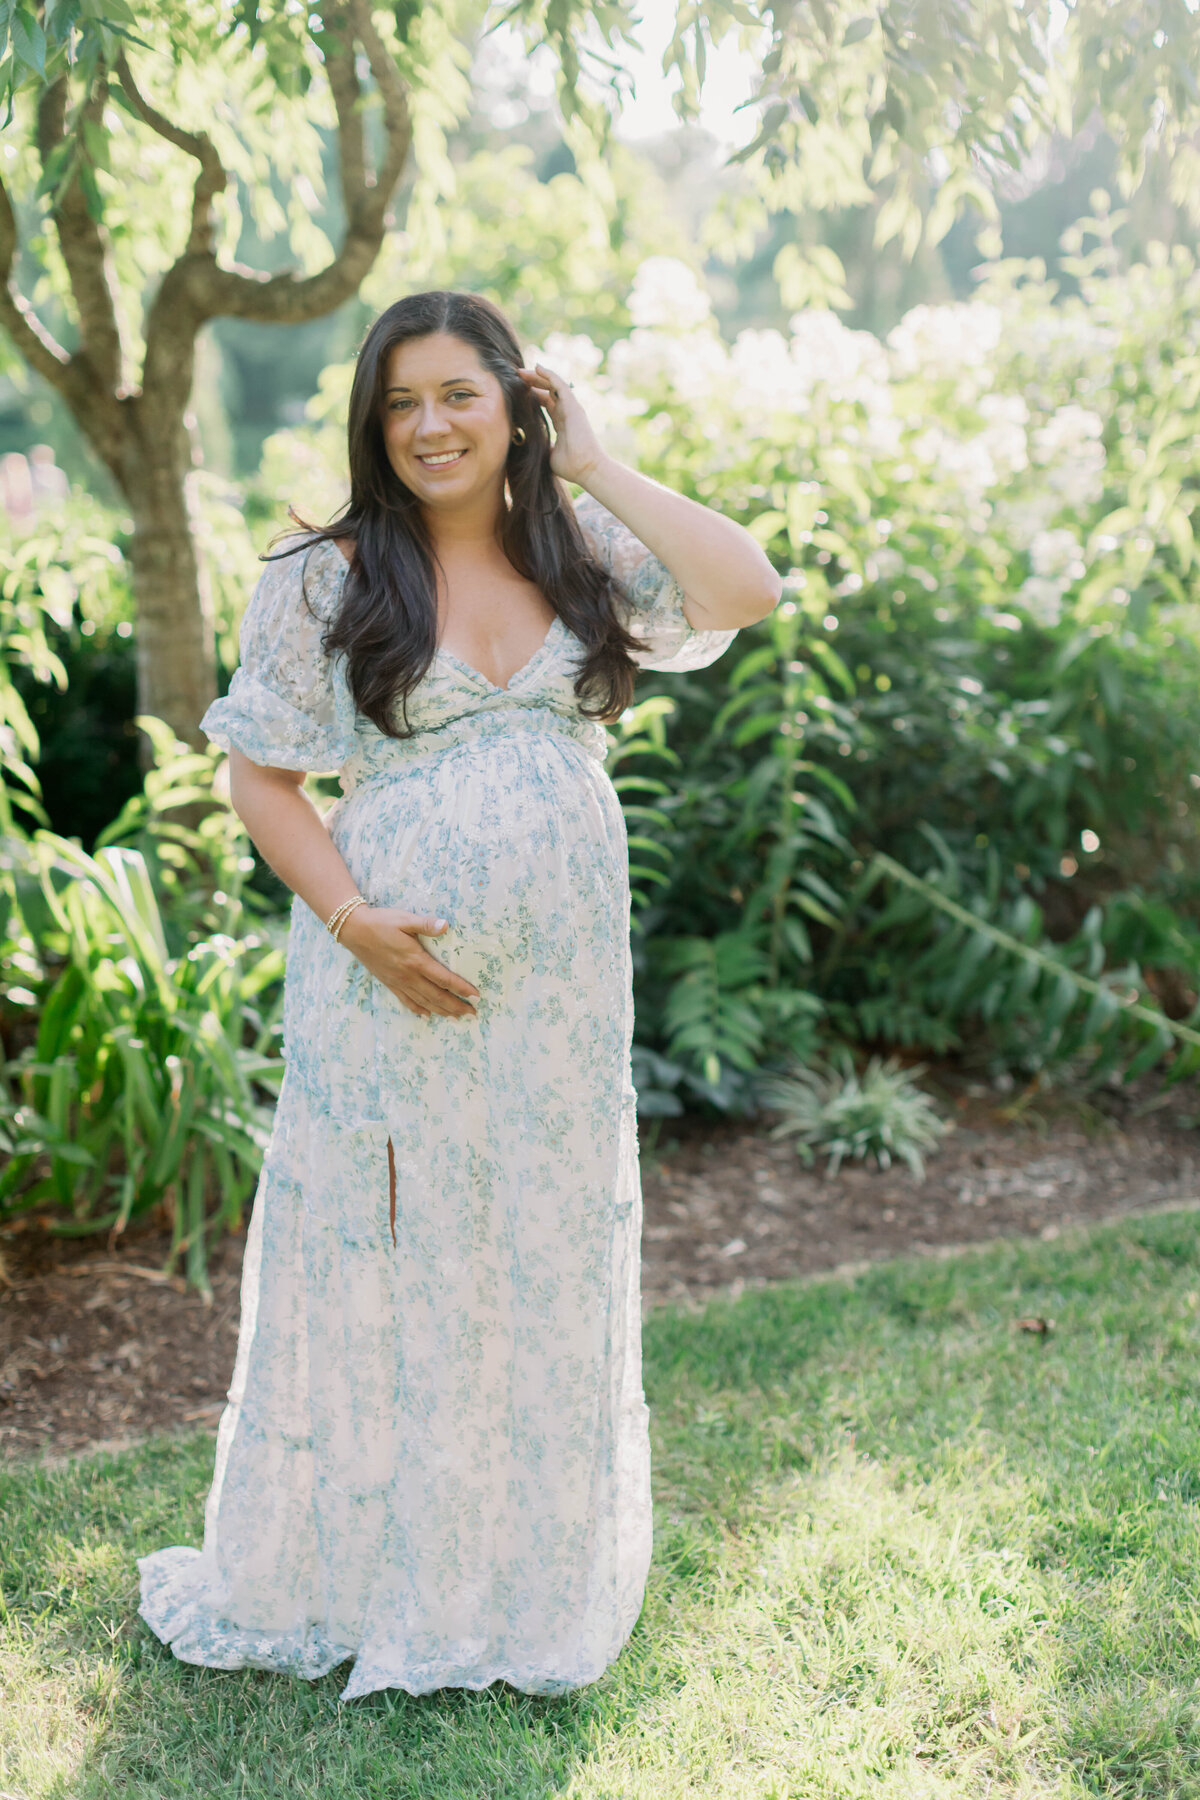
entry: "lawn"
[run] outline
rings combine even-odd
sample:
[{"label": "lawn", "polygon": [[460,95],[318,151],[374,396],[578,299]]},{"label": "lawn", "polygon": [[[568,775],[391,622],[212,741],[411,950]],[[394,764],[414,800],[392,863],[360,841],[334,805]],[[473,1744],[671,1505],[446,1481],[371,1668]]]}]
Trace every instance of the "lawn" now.
[{"label": "lawn", "polygon": [[[25,1465],[5,1475],[0,1794],[8,1799],[234,1800],[660,1800],[687,1795],[769,1800],[862,1796],[1200,1796],[1200,1215],[1181,1212],[1133,1219],[1049,1243],[1001,1245],[953,1259],[882,1264],[854,1279],[793,1284],[712,1303],[703,1314],[658,1312],[645,1327],[646,1382],[655,1428],[656,1556],[644,1613],[626,1653],[601,1683],[565,1699],[532,1699],[504,1689],[413,1698],[394,1692],[339,1706],[339,1674],[311,1686],[267,1675],[215,1673],[177,1664],[135,1617],[135,1555],[166,1542],[197,1541],[213,1450],[208,1437],[169,1440],[51,1472]],[[1054,1321],[1048,1335],[1015,1329],[1021,1318]]]}]

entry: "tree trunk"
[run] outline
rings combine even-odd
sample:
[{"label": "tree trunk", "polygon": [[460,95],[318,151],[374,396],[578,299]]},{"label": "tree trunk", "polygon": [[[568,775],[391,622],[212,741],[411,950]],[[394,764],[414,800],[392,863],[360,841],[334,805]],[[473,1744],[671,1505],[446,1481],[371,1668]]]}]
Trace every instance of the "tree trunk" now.
[{"label": "tree trunk", "polygon": [[[187,437],[181,421],[174,430],[155,434],[152,450],[139,449],[123,461],[121,484],[133,515],[131,562],[137,613],[137,675],[139,712],[161,717],[180,739],[198,748],[205,743],[198,721],[216,694],[215,635],[206,586],[201,581],[185,485],[190,459]],[[141,754],[144,763],[149,742],[143,737]]]}]

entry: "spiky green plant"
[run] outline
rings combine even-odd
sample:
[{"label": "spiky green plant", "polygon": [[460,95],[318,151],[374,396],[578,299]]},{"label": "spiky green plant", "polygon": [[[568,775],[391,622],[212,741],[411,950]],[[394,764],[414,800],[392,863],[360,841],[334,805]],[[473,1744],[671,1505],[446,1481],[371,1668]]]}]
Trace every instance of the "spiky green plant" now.
[{"label": "spiky green plant", "polygon": [[212,806],[217,757],[177,742],[162,722],[143,716],[157,758],[143,796],[126,808],[94,855],[48,830],[0,839],[0,944],[5,959],[0,1004],[9,1044],[23,1044],[4,1064],[0,1092],[0,1222],[35,1213],[56,1234],[116,1233],[164,1201],[174,1222],[168,1267],[183,1260],[192,1285],[207,1292],[207,1244],[215,1230],[238,1223],[259,1169],[282,1069],[279,1053],[283,923],[248,907],[245,881],[254,866],[240,827],[228,808]]},{"label": "spiky green plant", "polygon": [[920,1179],[924,1178],[923,1152],[932,1151],[952,1126],[940,1118],[930,1099],[916,1083],[922,1067],[904,1070],[895,1059],[872,1057],[860,1073],[847,1056],[831,1064],[765,1076],[758,1085],[761,1105],[782,1115],[769,1135],[794,1138],[797,1152],[808,1166],[818,1153],[827,1156],[827,1175],[836,1175],[844,1160],[873,1160],[883,1169],[899,1159]]},{"label": "spiky green plant", "polygon": [[279,1085],[277,991],[283,967],[282,951],[253,932],[240,938],[217,932],[173,957],[145,860],[138,851],[113,846],[90,856],[68,840],[40,832],[22,850],[10,887],[26,923],[38,918],[45,973],[39,990],[23,989],[39,1015],[35,1040],[5,1065],[0,1117],[0,1219],[40,1210],[52,1230],[65,1234],[118,1233],[159,1202],[168,1201],[175,1223],[170,1263],[185,1257],[189,1281],[206,1292],[206,1246],[213,1229],[237,1223],[259,1167],[271,1122],[264,1096]]}]

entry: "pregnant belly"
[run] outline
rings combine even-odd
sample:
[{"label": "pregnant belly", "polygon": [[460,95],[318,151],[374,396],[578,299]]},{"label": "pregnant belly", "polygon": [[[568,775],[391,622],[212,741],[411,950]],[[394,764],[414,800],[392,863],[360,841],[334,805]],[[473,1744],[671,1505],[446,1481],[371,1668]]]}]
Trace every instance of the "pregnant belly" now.
[{"label": "pregnant belly", "polygon": [[588,934],[624,938],[628,924],[627,848],[619,801],[600,765],[573,744],[540,735],[493,742],[403,767],[399,751],[396,778],[376,781],[338,804],[329,822],[333,840],[368,902],[446,918],[452,929],[437,940],[439,958],[475,982],[491,957],[544,968],[568,955],[585,922]]},{"label": "pregnant belly", "polygon": [[571,745],[525,740],[420,761],[345,797],[329,817],[331,837],[369,903],[447,919],[450,931],[421,940],[440,963],[471,981],[480,991],[475,1025],[417,1017],[327,932],[302,901],[293,908],[285,999],[285,1056],[318,1107],[341,1125],[360,1126],[382,1144],[382,1129],[404,1135],[398,1099],[413,1081],[455,1094],[489,1092],[504,1112],[512,1111],[509,1076],[576,1109],[588,1130],[600,1129],[592,1109],[610,1107],[628,1085],[625,1064],[630,1028],[629,897],[625,830],[617,796],[601,766]]}]

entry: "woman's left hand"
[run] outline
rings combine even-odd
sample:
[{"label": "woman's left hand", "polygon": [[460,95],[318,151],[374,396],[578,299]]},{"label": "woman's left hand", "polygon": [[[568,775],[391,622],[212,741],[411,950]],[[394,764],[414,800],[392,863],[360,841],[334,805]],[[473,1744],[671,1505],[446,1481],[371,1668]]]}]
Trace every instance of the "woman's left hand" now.
[{"label": "woman's left hand", "polygon": [[550,459],[552,473],[566,480],[585,487],[589,475],[603,460],[604,452],[580,402],[576,399],[566,378],[538,363],[533,370],[520,369],[519,373],[533,395],[549,416],[555,436]]}]

